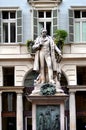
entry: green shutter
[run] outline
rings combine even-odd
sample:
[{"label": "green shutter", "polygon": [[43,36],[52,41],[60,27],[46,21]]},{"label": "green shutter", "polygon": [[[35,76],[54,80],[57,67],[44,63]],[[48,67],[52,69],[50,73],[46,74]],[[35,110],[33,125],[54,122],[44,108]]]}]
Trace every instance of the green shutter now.
[{"label": "green shutter", "polygon": [[57,24],[58,16],[58,11],[59,10],[55,9],[51,11],[53,11],[53,36],[58,27],[58,22]]},{"label": "green shutter", "polygon": [[37,10],[33,10],[33,33],[34,37],[33,37],[35,40],[38,35],[38,25],[37,14]]},{"label": "green shutter", "polygon": [[2,33],[1,29],[1,25],[2,21],[1,23],[2,19],[1,15],[2,17],[2,12],[0,10],[0,44],[1,42],[1,34],[2,36],[1,31]]},{"label": "green shutter", "polygon": [[21,10],[17,10],[17,41],[18,43],[22,43],[22,11]]},{"label": "green shutter", "polygon": [[74,42],[74,11],[73,10],[69,10],[69,42]]}]

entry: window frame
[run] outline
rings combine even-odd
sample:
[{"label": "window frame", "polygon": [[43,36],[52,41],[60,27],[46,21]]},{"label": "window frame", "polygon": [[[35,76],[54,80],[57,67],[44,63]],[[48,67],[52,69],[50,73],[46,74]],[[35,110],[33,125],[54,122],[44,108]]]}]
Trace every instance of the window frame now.
[{"label": "window frame", "polygon": [[[48,8],[50,9],[46,8],[42,8],[44,9],[41,8],[41,10],[39,8],[35,9],[33,9],[33,14],[32,12],[33,16],[32,14],[33,22],[32,21],[33,26],[32,28],[33,32],[32,34],[34,35],[32,36],[33,38],[34,41],[38,36],[39,34],[40,33],[38,29],[40,28],[38,27],[39,25],[38,26],[39,22],[43,22],[43,20],[46,20],[46,22],[50,22],[49,24],[52,24],[48,26],[47,25],[47,29],[49,26],[51,27],[49,33],[52,33],[50,34],[52,37],[55,36],[55,32],[58,28],[58,22],[59,24],[58,20],[58,16],[59,12],[58,8],[54,7],[56,8]],[[47,11],[45,12],[51,11],[51,17],[49,18],[48,16],[46,19],[44,15],[44,18],[39,18],[39,21],[38,18],[38,13],[39,11]],[[48,23],[47,24],[48,25]]]},{"label": "window frame", "polygon": [[[12,43],[10,44],[17,43],[17,32],[16,19],[17,19],[16,16],[16,10],[15,13],[15,18],[12,18],[11,20],[10,16],[10,12],[11,12],[13,11],[8,11],[8,19],[3,19],[2,17],[2,43],[7,44]],[[11,32],[11,29],[10,31],[11,27],[10,26],[12,22],[13,23],[15,24],[15,32],[16,30],[15,38],[15,42],[11,42],[11,34],[10,36]],[[4,31],[3,27],[4,23],[7,23],[8,25],[8,42],[4,42]],[[3,11],[2,12],[3,14]]]},{"label": "window frame", "polygon": [[[6,87],[11,86],[9,87],[14,87],[15,85],[15,67],[13,66],[7,67],[9,66],[3,66],[2,68],[2,72],[3,82],[3,86]],[[11,78],[13,76],[13,83],[12,84],[14,85],[7,85],[9,86],[5,85],[10,83],[6,83],[5,82],[5,78],[6,80],[7,72],[6,75],[4,71],[9,71],[5,69],[11,69],[12,71],[10,75],[12,75]],[[7,78],[6,82],[9,80]],[[12,74],[13,72],[13,75]],[[9,77],[9,74],[8,75]]]},{"label": "window frame", "polygon": [[[18,7],[8,7],[6,8],[0,8],[0,43],[3,44],[9,44],[7,45],[12,44],[23,43],[23,21],[22,10]],[[10,22],[15,23],[15,42],[8,42],[11,41],[10,37],[9,38],[10,40],[7,42],[3,42],[3,23],[4,23],[8,22],[9,19],[9,25],[10,23]],[[15,12],[15,18],[5,19],[2,18],[2,13],[3,11],[14,12]]]},{"label": "window frame", "polygon": [[2,94],[3,100],[3,104],[2,105],[3,111],[1,112],[7,113],[5,112],[13,113],[11,112],[16,112],[16,93],[14,92],[5,92]]},{"label": "window frame", "polygon": [[[52,36],[53,29],[52,31],[52,23],[53,19],[52,14],[52,10],[43,10],[41,12],[45,13],[44,14],[44,17],[39,17],[39,14],[38,17],[38,35],[40,35],[39,27],[39,23],[42,22],[44,23],[44,27],[46,30],[46,26],[47,22],[50,22],[51,24],[51,32],[50,32]],[[51,13],[51,17],[46,17],[46,12],[47,12],[50,11]],[[38,10],[38,15],[40,11],[40,10]]]},{"label": "window frame", "polygon": [[30,119],[32,120],[32,116],[26,116],[25,119],[25,130],[29,130],[27,129],[28,119]]},{"label": "window frame", "polygon": [[[86,43],[86,41],[83,41],[82,26],[83,22],[86,22],[86,17],[82,17],[82,12],[85,10],[76,10],[79,11],[80,11],[80,18],[75,18],[74,16],[74,42],[77,43]],[[77,22],[80,23],[80,41],[76,41],[75,36],[76,38],[75,29],[75,25]],[[73,10],[76,11],[75,9]]]}]

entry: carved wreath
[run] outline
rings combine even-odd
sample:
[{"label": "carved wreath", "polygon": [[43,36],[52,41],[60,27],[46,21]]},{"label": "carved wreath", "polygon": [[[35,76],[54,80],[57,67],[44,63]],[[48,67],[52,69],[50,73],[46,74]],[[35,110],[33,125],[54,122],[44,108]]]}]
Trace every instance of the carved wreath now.
[{"label": "carved wreath", "polygon": [[56,92],[56,88],[53,84],[45,83],[47,84],[43,84],[41,87],[41,91],[40,89],[42,95],[54,95]]}]

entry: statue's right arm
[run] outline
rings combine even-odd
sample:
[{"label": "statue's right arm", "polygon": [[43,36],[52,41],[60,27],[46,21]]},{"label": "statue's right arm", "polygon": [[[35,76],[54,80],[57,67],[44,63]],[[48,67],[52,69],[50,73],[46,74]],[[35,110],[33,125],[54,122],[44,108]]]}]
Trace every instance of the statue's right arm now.
[{"label": "statue's right arm", "polygon": [[33,48],[33,50],[39,49],[40,45],[39,39],[38,37],[35,41],[35,43],[32,48]]}]

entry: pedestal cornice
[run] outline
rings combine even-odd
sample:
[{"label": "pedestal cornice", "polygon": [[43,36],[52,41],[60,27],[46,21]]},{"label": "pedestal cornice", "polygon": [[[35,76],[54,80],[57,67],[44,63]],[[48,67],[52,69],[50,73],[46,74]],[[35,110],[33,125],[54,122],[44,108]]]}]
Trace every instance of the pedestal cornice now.
[{"label": "pedestal cornice", "polygon": [[60,93],[55,95],[49,96],[43,96],[39,95],[41,96],[37,95],[33,95],[35,96],[28,95],[27,98],[28,100],[34,103],[41,104],[57,104],[58,102],[58,104],[65,101],[68,96],[69,95],[67,95],[63,93]]}]

